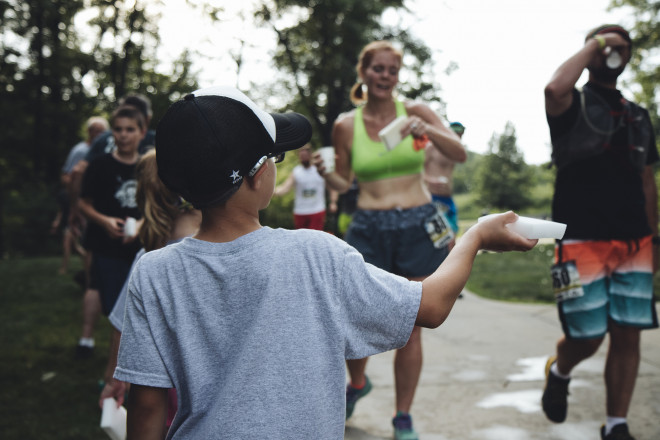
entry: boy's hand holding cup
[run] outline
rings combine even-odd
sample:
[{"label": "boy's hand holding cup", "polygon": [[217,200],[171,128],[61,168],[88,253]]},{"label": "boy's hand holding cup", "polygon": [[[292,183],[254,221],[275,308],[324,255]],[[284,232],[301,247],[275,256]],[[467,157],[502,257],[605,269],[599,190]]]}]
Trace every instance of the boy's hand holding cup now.
[{"label": "boy's hand holding cup", "polygon": [[477,223],[473,227],[480,236],[480,248],[497,252],[510,251],[526,251],[531,249],[538,243],[538,239],[528,239],[510,229],[506,224],[511,224],[517,221],[519,217],[512,210],[503,214],[493,215],[486,219]]}]

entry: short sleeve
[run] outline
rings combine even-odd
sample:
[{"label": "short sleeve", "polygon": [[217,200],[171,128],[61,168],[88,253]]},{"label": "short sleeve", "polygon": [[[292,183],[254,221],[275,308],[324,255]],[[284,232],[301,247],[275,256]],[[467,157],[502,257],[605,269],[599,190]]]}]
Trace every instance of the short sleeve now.
[{"label": "short sleeve", "polygon": [[75,146],[75,147],[71,149],[62,168],[62,173],[65,174],[69,174],[72,170],[75,165],[77,160],[79,160],[80,155],[78,151],[77,146]]},{"label": "short sleeve", "polygon": [[[157,347],[157,342],[154,336],[159,334],[159,329],[151,327],[145,308],[143,294],[149,297],[148,287],[150,283],[139,280],[145,275],[140,273],[140,263],[139,261],[131,275],[128,288],[124,324],[120,344],[117,367],[114,376],[118,380],[141,385],[165,388],[172,388],[173,384],[167,373],[166,367]],[[157,319],[153,321],[157,323]]]},{"label": "short sleeve", "polygon": [[571,106],[562,114],[555,116],[546,115],[550,130],[551,139],[557,139],[571,130],[575,124],[579,115],[580,103],[580,94],[578,90],[574,88],[573,91],[573,96]]},{"label": "short sleeve", "polygon": [[407,342],[413,330],[420,304],[422,287],[420,282],[409,281],[405,278],[392,274],[365,262],[357,250],[349,247],[345,253],[341,291],[345,309],[346,359],[361,358],[404,346]]}]

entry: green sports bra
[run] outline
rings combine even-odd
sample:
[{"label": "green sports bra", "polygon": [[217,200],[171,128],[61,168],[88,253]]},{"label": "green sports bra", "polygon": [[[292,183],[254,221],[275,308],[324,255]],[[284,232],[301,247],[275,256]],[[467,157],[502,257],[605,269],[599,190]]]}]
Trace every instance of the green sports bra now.
[{"label": "green sports bra", "polygon": [[[373,141],[367,134],[363,119],[363,108],[359,107],[355,110],[353,143],[351,154],[352,168],[358,181],[365,182],[421,173],[423,168],[424,160],[424,150],[417,151],[413,150],[413,136],[406,136],[393,150],[388,150],[382,142]],[[397,117],[402,116],[407,116],[403,102],[395,101]]]}]

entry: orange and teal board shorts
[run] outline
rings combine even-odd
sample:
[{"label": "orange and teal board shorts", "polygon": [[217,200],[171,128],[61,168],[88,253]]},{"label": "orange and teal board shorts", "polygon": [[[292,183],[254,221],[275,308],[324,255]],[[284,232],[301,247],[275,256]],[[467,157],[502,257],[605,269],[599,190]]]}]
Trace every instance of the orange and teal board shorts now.
[{"label": "orange and teal board shorts", "polygon": [[[629,326],[644,329],[658,327],[653,290],[653,246],[651,236],[636,240],[600,240],[596,241],[566,240],[561,244],[562,262],[575,262],[583,293],[558,300],[559,315],[565,335],[570,338],[580,339],[597,338],[604,336],[607,332],[610,321],[623,326]],[[559,244],[555,248],[555,263],[559,261]]]}]

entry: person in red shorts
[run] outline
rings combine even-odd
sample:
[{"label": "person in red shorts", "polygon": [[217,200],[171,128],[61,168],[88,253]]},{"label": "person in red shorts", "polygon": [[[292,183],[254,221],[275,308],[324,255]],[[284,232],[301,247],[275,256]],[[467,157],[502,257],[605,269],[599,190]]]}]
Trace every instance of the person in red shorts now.
[{"label": "person in red shorts", "polygon": [[[325,182],[311,162],[312,150],[308,143],[298,151],[300,164],[296,166],[286,180],[275,188],[274,196],[283,196],[295,188],[295,194],[293,211],[295,229],[306,229],[323,230],[326,216],[326,193]],[[337,193],[331,192],[330,196],[331,200],[329,208],[330,212],[337,212]]]}]

